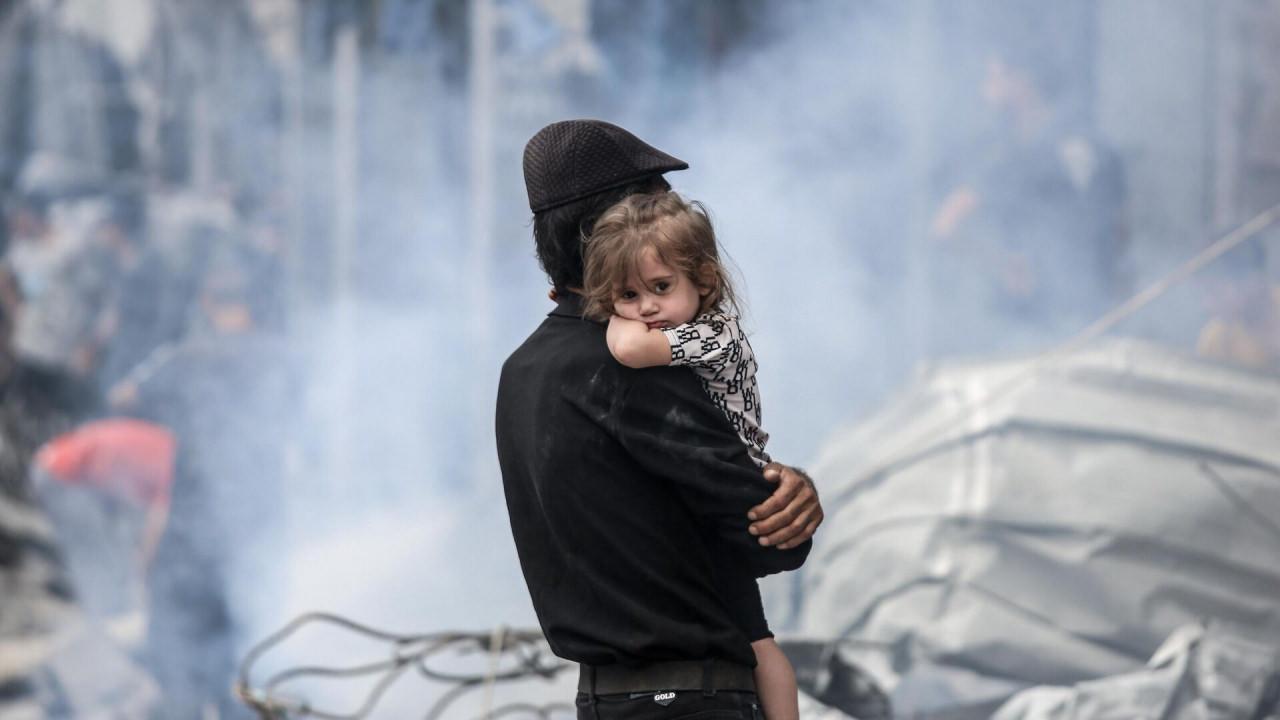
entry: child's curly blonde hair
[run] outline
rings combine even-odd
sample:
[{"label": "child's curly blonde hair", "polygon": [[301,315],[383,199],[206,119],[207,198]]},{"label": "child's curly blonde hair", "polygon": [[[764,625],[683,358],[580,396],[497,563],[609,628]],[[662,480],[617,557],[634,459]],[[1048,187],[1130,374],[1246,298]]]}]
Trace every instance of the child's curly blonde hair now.
[{"label": "child's curly blonde hair", "polygon": [[702,203],[685,200],[673,191],[629,195],[604,212],[595,223],[590,235],[584,239],[584,317],[605,322],[613,313],[614,304],[631,276],[636,272],[641,253],[651,247],[662,262],[684,273],[700,291],[705,290],[698,311],[700,315],[713,310],[740,312],[729,274],[722,263],[710,217]]}]

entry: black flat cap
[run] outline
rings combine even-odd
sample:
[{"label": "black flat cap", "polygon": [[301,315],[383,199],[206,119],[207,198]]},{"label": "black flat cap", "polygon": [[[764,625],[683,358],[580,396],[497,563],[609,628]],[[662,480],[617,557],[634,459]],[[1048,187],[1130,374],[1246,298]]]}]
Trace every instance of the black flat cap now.
[{"label": "black flat cap", "polygon": [[537,212],[555,207],[656,174],[687,169],[688,164],[649,145],[621,127],[600,120],[580,119],[552,123],[535,134],[526,145],[523,158],[523,170],[531,211]]}]

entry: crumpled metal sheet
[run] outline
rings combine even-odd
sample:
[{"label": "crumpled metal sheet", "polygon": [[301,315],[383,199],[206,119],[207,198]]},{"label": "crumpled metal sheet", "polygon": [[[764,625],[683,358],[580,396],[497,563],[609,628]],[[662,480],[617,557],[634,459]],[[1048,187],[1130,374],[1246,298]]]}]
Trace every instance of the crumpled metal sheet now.
[{"label": "crumpled metal sheet", "polygon": [[1144,718],[1167,720],[1261,720],[1280,717],[1280,647],[1252,641],[1242,629],[1218,626],[1189,625],[1175,631],[1158,650],[1142,671],[1079,683],[1071,687],[1037,687],[1019,693],[998,710],[992,720],[1140,720]]},{"label": "crumpled metal sheet", "polygon": [[893,713],[886,695],[864,671],[847,661],[839,642],[832,642],[779,639],[779,645],[794,667],[800,698],[801,719],[806,720],[853,718],[860,720],[891,720]]},{"label": "crumpled metal sheet", "polygon": [[798,690],[798,708],[800,720],[864,720],[845,713],[841,709],[826,704],[814,698],[802,690]]},{"label": "crumpled metal sheet", "polygon": [[799,634],[808,638],[848,638],[850,661],[864,669],[887,691],[898,716],[993,703],[1034,685],[1066,685],[1137,670],[1173,629],[1206,618],[1230,621],[1261,636],[1280,636],[1280,379],[1206,362],[1139,341],[1113,340],[1046,361],[1032,358],[948,366],[926,374],[898,400],[865,422],[833,438],[813,468],[829,515],[803,573]]}]

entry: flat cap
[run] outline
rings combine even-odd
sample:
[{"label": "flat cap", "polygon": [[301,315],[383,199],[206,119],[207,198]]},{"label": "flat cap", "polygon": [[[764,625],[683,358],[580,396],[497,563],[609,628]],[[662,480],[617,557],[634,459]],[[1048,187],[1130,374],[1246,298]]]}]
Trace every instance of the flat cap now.
[{"label": "flat cap", "polygon": [[555,207],[656,174],[687,169],[688,164],[649,145],[621,127],[600,120],[580,119],[556,122],[544,127],[530,139],[525,148],[523,158],[523,171],[531,211],[538,212]]}]

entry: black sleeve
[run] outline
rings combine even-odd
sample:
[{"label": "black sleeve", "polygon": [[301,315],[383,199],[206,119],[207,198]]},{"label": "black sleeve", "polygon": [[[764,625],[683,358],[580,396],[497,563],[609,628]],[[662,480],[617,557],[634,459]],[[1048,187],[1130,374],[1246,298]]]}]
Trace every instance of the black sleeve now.
[{"label": "black sleeve", "polygon": [[727,608],[731,619],[746,637],[749,643],[773,636],[766,620],[758,580],[745,573],[736,572],[724,563],[717,563],[714,568],[716,588]]},{"label": "black sleeve", "polygon": [[769,498],[776,487],[749,458],[746,447],[723,412],[713,404],[696,379],[687,369],[666,367],[632,371],[631,382],[611,409],[613,432],[632,457],[649,471],[671,481],[682,502],[716,539],[717,559],[753,578],[798,568],[807,557],[812,541],[786,550],[761,545],[747,530],[749,509]]}]

